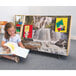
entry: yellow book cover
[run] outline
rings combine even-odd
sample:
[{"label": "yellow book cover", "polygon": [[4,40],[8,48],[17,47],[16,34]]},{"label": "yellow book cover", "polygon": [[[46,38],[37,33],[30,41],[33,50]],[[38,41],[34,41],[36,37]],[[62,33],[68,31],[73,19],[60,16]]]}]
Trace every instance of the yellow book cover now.
[{"label": "yellow book cover", "polygon": [[56,23],[55,28],[55,32],[60,32],[67,33],[67,28],[68,18],[67,17],[65,18],[56,18]]}]

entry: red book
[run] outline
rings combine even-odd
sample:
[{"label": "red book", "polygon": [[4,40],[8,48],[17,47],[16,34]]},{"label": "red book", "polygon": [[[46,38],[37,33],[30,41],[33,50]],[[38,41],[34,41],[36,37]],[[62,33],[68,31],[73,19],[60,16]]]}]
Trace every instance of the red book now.
[{"label": "red book", "polygon": [[20,26],[20,24],[16,24],[16,26]]},{"label": "red book", "polygon": [[24,25],[23,37],[26,38],[32,38],[32,32],[33,26],[31,25]]}]

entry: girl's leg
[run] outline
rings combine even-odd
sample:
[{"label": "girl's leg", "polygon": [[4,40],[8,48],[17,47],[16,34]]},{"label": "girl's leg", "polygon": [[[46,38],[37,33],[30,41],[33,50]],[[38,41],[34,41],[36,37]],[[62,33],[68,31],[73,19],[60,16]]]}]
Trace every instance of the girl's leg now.
[{"label": "girl's leg", "polygon": [[2,57],[12,60],[13,60],[18,63],[20,59],[18,58],[20,57],[18,57],[14,55],[15,56],[11,55],[13,56],[3,55],[2,56]]},{"label": "girl's leg", "polygon": [[2,55],[2,57],[13,60],[15,59],[11,56],[6,55]]}]

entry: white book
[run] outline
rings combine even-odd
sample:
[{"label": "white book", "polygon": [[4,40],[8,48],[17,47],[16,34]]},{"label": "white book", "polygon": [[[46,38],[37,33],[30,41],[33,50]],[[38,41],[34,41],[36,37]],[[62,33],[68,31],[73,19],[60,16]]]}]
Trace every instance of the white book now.
[{"label": "white book", "polygon": [[7,46],[10,50],[11,54],[14,54],[21,57],[26,58],[27,57],[29,53],[29,49],[22,48],[20,47],[15,43],[11,42],[8,42],[3,45]]}]

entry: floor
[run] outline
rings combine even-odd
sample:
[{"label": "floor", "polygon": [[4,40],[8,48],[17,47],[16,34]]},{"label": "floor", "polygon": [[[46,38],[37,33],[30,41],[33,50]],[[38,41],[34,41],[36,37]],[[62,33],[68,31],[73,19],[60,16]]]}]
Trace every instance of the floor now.
[{"label": "floor", "polygon": [[[49,54],[44,53],[34,52],[31,51],[28,57],[28,58],[23,61],[19,63],[15,63],[14,61],[8,60],[9,59],[0,58],[0,70],[76,70],[76,50],[75,46],[76,48],[75,44],[76,46],[76,41],[75,40],[71,40],[70,52],[68,57],[60,56]],[[1,43],[2,36],[1,34],[0,37],[0,41]]]}]

